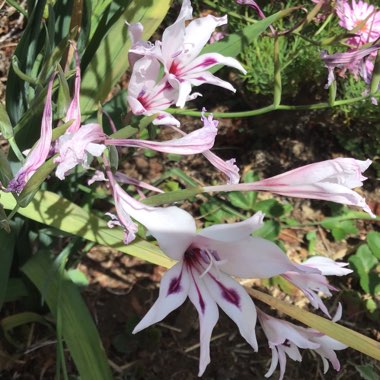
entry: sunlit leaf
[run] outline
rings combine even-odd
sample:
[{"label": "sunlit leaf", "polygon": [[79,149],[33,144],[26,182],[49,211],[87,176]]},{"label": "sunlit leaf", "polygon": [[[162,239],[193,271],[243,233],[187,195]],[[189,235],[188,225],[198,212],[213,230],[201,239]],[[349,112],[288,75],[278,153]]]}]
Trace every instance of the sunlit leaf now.
[{"label": "sunlit leaf", "polygon": [[[158,247],[150,243],[136,239],[133,243],[126,245],[123,243],[124,233],[121,229],[117,228],[110,229],[107,225],[108,217],[100,218],[71,202],[54,193],[46,191],[38,191],[32,201],[27,207],[18,209],[18,213],[28,218],[71,234],[76,235],[99,244],[111,247],[120,251],[145,260],[149,262],[167,267],[173,266],[174,262],[161,252]],[[10,210],[14,209],[16,205],[16,201],[10,193],[5,193],[0,191],[1,200],[5,208]]]}]

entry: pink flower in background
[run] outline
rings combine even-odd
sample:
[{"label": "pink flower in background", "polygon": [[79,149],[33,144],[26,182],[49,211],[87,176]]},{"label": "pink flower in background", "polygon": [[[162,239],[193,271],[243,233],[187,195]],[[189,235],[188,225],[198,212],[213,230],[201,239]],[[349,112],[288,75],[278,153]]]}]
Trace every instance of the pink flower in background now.
[{"label": "pink flower in background", "polygon": [[218,32],[214,31],[211,36],[209,42],[211,44],[212,44],[221,40],[225,37],[226,34],[222,32]]},{"label": "pink flower in background", "polygon": [[242,5],[247,5],[252,8],[256,10],[256,11],[260,17],[260,18],[265,19],[266,17],[265,15],[259,6],[256,2],[257,1],[251,0],[236,0],[236,3]]},{"label": "pink flower in background", "polygon": [[[323,361],[324,367],[324,373],[326,373],[329,367],[328,359],[331,362],[335,370],[339,371],[340,367],[339,361],[334,350],[341,350],[347,348],[347,346],[315,330],[301,327],[289,322],[272,317],[258,309],[257,310],[258,319],[268,340],[269,346],[272,351],[272,360],[271,365],[264,377],[270,377],[274,372],[278,364],[280,365],[280,375],[279,380],[283,379],[286,367],[286,355],[293,360],[301,362],[302,358],[298,348],[309,349],[314,351],[320,355]],[[334,322],[341,318],[341,306],[339,305],[336,315],[333,319]]]},{"label": "pink flower in background", "polygon": [[235,164],[237,160],[233,158],[225,161],[218,156],[209,150],[202,153],[205,157],[212,165],[226,176],[228,180],[227,181],[228,184],[236,184],[240,182],[239,167]]},{"label": "pink flower in background", "polygon": [[53,162],[58,163],[56,170],[56,176],[63,181],[65,177],[75,166],[80,165],[87,169],[88,168],[93,156],[99,157],[103,152],[106,146],[101,143],[105,140],[105,136],[99,124],[94,123],[81,125],[80,100],[80,92],[81,76],[79,54],[75,46],[76,68],[76,75],[74,89],[74,95],[69,107],[65,118],[65,122],[72,121],[71,125],[69,126],[64,135],[60,136],[56,143],[55,148],[57,155]]},{"label": "pink flower in background", "polygon": [[374,218],[374,215],[363,197],[351,189],[363,186],[363,182],[366,178],[362,174],[371,164],[370,160],[362,161],[351,158],[336,158],[303,166],[270,178],[251,183],[243,183],[232,185],[226,185],[208,186],[204,187],[204,191],[208,192],[217,191],[266,191],[286,196],[313,199],[325,200],[348,205],[352,205],[360,207]]},{"label": "pink flower in background", "polygon": [[336,68],[342,69],[343,71],[348,70],[357,78],[359,74],[360,74],[367,84],[369,83],[372,76],[372,72],[374,67],[374,63],[370,60],[374,58],[372,55],[377,53],[380,48],[380,43],[367,48],[357,49],[342,53],[337,53],[329,55],[324,51],[321,52],[321,57],[325,64],[328,70],[328,81],[325,88],[329,87],[335,79],[334,70]]},{"label": "pink flower in background", "polygon": [[200,377],[210,361],[210,340],[213,329],[218,319],[219,314],[217,305],[224,310],[239,328],[240,333],[256,351],[257,345],[255,333],[256,311],[253,302],[241,285],[228,275],[243,277],[268,278],[289,271],[319,271],[293,264],[275,244],[264,239],[250,236],[253,231],[261,227],[263,223],[263,215],[261,211],[245,221],[239,223],[214,225],[197,232],[194,219],[185,211],[176,207],[160,208],[148,207],[138,203],[129,203],[123,210],[146,227],[149,232],[155,237],[161,249],[171,258],[179,262],[166,272],[161,281],[159,296],[155,303],[134,330],[135,333],[161,320],[178,307],[189,297],[198,311],[200,322],[200,352],[199,375]]},{"label": "pink flower in background", "polygon": [[[205,83],[220,86],[235,92],[234,88],[231,84],[216,77],[207,70],[216,65],[226,65],[237,69],[246,74],[245,70],[236,59],[229,57],[225,57],[218,53],[208,53],[199,55],[204,46],[210,38],[216,27],[223,25],[227,23],[227,17],[217,17],[210,15],[193,20],[187,26],[186,22],[192,18],[192,9],[190,0],[184,0],[178,17],[174,24],[165,29],[163,34],[161,43],[156,43],[154,49],[150,49],[143,45],[135,44],[129,52],[135,56],[143,55],[157,58],[163,64],[165,73],[165,78],[176,91],[176,105],[182,107],[189,98],[193,86],[198,86]],[[160,45],[160,49],[156,48]]]},{"label": "pink flower in background", "polygon": [[54,160],[58,165],[56,171],[56,175],[59,179],[63,180],[68,173],[76,166],[80,164],[85,168],[88,168],[93,156],[99,157],[105,149],[105,145],[101,144],[105,140],[105,136],[99,124],[87,124],[81,126],[76,132],[66,133],[59,138],[56,148],[58,155]]},{"label": "pink flower in background", "polygon": [[111,185],[117,216],[111,213],[105,213],[112,218],[108,223],[108,227],[111,228],[118,226],[122,227],[124,230],[124,243],[127,244],[131,243],[136,237],[136,234],[138,230],[137,224],[133,222],[127,210],[129,209],[129,205],[132,201],[132,203],[137,202],[124,191],[119,184],[116,183],[113,177],[109,175],[109,180]]},{"label": "pink flower in background", "polygon": [[[224,174],[228,179],[227,183],[232,184],[239,183],[240,177],[239,173],[239,169],[237,165],[235,165],[236,160],[233,158],[225,161],[215,154],[210,150],[206,150],[202,152],[202,153],[205,158],[218,170]],[[206,118],[205,114],[206,110],[203,108],[202,117],[202,121],[207,124],[208,123],[215,123],[215,126],[217,126],[217,122],[213,120],[212,114],[209,114]],[[183,131],[176,127],[172,126],[171,128],[184,136],[188,135]]]},{"label": "pink flower in background", "polygon": [[179,126],[180,122],[171,115],[162,111],[173,105],[177,95],[176,91],[165,78],[159,79],[160,73],[160,64],[158,60],[151,57],[147,56],[137,60],[134,65],[132,75],[129,82],[127,100],[132,112],[136,115],[151,115],[158,114],[158,117],[152,122],[157,125],[174,125]]},{"label": "pink flower in background", "polygon": [[217,132],[217,126],[218,122],[209,117],[209,118],[202,117],[203,127],[188,134],[185,134],[183,137],[162,142],[133,139],[108,139],[105,143],[109,145],[132,147],[146,148],[161,152],[185,155],[201,153],[208,150],[213,146]]},{"label": "pink flower in background", "polygon": [[52,139],[52,88],[54,79],[52,78],[49,83],[41,125],[41,133],[39,139],[29,152],[23,165],[12,180],[9,183],[7,189],[9,191],[15,192],[19,194],[23,189],[28,181],[41,165],[44,163],[48,156],[50,151]]},{"label": "pink flower in background", "polygon": [[355,32],[356,36],[349,38],[348,43],[355,46],[360,46],[377,40],[380,36],[380,11],[373,6],[364,1],[360,0],[357,3],[356,0],[337,0],[336,11],[339,18],[339,25],[349,31],[350,31],[362,24],[359,30]]}]

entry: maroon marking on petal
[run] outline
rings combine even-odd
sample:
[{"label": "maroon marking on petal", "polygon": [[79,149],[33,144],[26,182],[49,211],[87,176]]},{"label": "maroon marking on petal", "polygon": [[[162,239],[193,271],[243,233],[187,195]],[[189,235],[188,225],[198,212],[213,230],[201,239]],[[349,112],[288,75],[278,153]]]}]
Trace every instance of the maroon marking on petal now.
[{"label": "maroon marking on petal", "polygon": [[192,270],[190,268],[192,278],[197,292],[199,303],[201,310],[202,314],[206,313],[205,312],[205,303],[200,290],[196,281],[195,280],[194,275]]},{"label": "maroon marking on petal", "polygon": [[240,308],[240,297],[236,291],[235,289],[229,288],[231,289],[224,287],[225,286],[219,284],[220,287],[222,291],[222,295],[225,300],[233,304],[237,307]]},{"label": "maroon marking on petal", "polygon": [[208,58],[204,60],[200,65],[200,66],[204,66],[204,67],[212,65],[217,63],[217,60],[213,58]]},{"label": "maroon marking on petal", "polygon": [[209,272],[210,277],[215,281],[221,290],[222,296],[226,301],[231,303],[235,305],[236,307],[240,309],[240,297],[236,290],[232,288],[228,288],[222,283],[218,280],[210,273]]},{"label": "maroon marking on petal", "polygon": [[177,277],[171,279],[167,295],[171,295],[171,294],[180,292],[182,290],[181,283],[182,271],[181,274]]}]

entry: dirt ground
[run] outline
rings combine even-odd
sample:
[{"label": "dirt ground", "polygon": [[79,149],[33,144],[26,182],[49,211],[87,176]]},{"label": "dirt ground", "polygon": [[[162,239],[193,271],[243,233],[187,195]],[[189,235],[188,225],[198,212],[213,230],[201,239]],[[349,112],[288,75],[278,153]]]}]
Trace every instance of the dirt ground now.
[{"label": "dirt ground", "polygon": [[[198,317],[194,307],[188,302],[170,315],[161,323],[136,335],[131,334],[132,329],[157,298],[159,281],[165,270],[107,248],[94,246],[78,266],[91,283],[82,292],[96,323],[116,379],[135,379],[154,380],[159,379],[188,380],[197,379],[199,347]],[[279,112],[244,120],[221,120],[215,152],[225,158],[236,157],[242,172],[253,169],[261,175],[267,177],[310,162],[348,155],[334,138],[328,112],[302,113]],[[233,322],[222,313],[213,335],[211,346],[211,362],[202,378],[206,380],[242,380],[263,379],[270,364],[271,353],[261,330],[257,328],[259,352],[255,353],[242,338]],[[11,348],[0,338],[0,379],[43,380],[54,379],[56,357],[55,352],[56,337],[51,330],[35,327],[22,349]],[[332,369],[324,375],[322,362],[316,354],[304,349],[302,364],[288,360],[285,380],[361,379],[357,366],[367,365],[380,375],[379,363],[351,349],[337,353],[343,369],[337,373]],[[130,161],[123,163],[123,170],[148,182],[156,178],[170,167],[179,167],[202,184],[223,179],[201,158],[190,158],[176,162],[165,160],[164,156],[148,158],[141,154],[135,154]],[[343,304],[344,314],[340,323],[375,339],[380,339],[380,327],[378,322],[370,319],[354,296],[359,289],[358,281],[352,276],[334,281],[333,285],[340,289],[328,303],[333,310],[339,300]],[[23,21],[17,13],[0,13],[0,100],[3,101],[10,58],[22,29]],[[361,243],[368,231],[380,227],[374,222],[358,222],[359,235],[337,244],[326,231],[320,228],[317,249],[320,254],[343,260]],[[199,110],[206,103],[209,111],[234,111],[250,107],[244,94],[239,91],[232,101],[230,92],[218,89],[218,103],[211,99],[214,93],[204,87],[204,98],[193,105]],[[301,223],[323,219],[329,211],[325,203],[306,201],[290,200],[294,206],[293,217]],[[305,228],[282,230],[280,237],[291,257],[306,258],[307,244],[304,238]],[[375,171],[369,170],[363,192],[374,210],[380,211],[380,195]],[[286,296],[277,289],[257,281],[255,287],[307,309],[308,304],[298,291]],[[199,126],[199,122],[191,118],[182,118],[186,131]],[[7,305],[0,315],[7,315],[18,311],[18,303]],[[198,204],[186,206],[198,217]],[[69,372],[76,372],[67,352]],[[276,316],[264,305],[259,306]],[[2,140],[2,148],[7,149],[6,144]],[[277,371],[273,378],[279,378]]]}]

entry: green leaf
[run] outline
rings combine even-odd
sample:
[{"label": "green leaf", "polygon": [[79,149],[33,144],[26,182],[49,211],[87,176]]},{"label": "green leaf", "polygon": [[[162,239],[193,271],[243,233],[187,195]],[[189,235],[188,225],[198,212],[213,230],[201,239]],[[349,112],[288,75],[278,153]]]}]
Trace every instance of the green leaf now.
[{"label": "green leaf", "polygon": [[306,238],[308,241],[308,250],[311,255],[315,254],[316,240],[317,238],[316,231],[310,231],[306,234]]},{"label": "green leaf", "polygon": [[378,372],[374,370],[374,366],[370,364],[366,364],[362,365],[356,365],[355,368],[358,372],[359,373],[361,378],[365,380],[378,380],[379,378],[379,372]]},{"label": "green leaf", "polygon": [[0,230],[3,230],[9,233],[11,232],[11,228],[9,222],[8,217],[5,212],[3,205],[0,202]]},{"label": "green leaf", "polygon": [[[57,317],[58,312],[61,313],[62,333],[66,344],[68,348],[82,380],[112,380],[112,375],[97,329],[77,287],[71,281],[68,274],[64,272],[57,271],[53,261],[49,257],[47,253],[40,252],[29,260],[22,268],[23,271],[40,291],[53,314]],[[60,290],[60,297],[57,296]]]},{"label": "green leaf", "polygon": [[[165,255],[154,245],[150,243],[136,239],[133,243],[126,245],[123,243],[124,233],[121,229],[117,228],[110,229],[107,225],[107,217],[101,218],[52,192],[44,191],[38,191],[31,203],[27,206],[18,210],[19,214],[36,221],[58,229],[64,232],[69,233],[105,246],[111,247],[120,251],[145,260],[152,263],[166,267],[170,267],[175,263]],[[9,193],[0,192],[1,199],[5,208],[12,210],[16,207],[16,202],[13,196]]]},{"label": "green leaf", "polygon": [[182,201],[186,199],[190,199],[196,195],[202,193],[203,189],[200,187],[192,187],[194,188],[183,189],[185,190],[173,191],[169,192],[152,196],[143,200],[144,204],[152,206],[156,206],[173,203],[175,202]]},{"label": "green leaf", "polygon": [[380,233],[375,231],[372,231],[368,233],[367,238],[368,245],[372,252],[374,256],[380,259]]},{"label": "green leaf", "polygon": [[15,301],[22,297],[26,297],[28,294],[28,290],[24,282],[21,278],[10,278],[8,281],[7,291],[5,297],[4,302],[10,302]]},{"label": "green leaf", "polygon": [[143,39],[149,39],[161,23],[169,8],[170,4],[170,0],[141,0],[136,2],[134,1],[129,3],[125,11],[113,25],[109,29],[105,31],[106,34],[96,51],[83,76],[81,88],[81,107],[82,113],[87,113],[95,110],[97,104],[104,101],[114,86],[129,66],[128,59],[128,51],[131,47],[131,43],[125,23],[126,19],[129,23],[141,22],[144,26]]},{"label": "green leaf", "polygon": [[224,209],[224,202],[214,198],[212,198],[207,202],[203,203],[200,207],[200,211],[202,216],[209,222],[213,224],[225,223],[235,217],[229,210]]},{"label": "green leaf", "polygon": [[0,283],[0,311],[6,296],[7,289],[10,272],[11,266],[13,259],[14,251],[16,240],[16,232],[14,228],[12,228],[10,233],[6,232],[4,229],[0,229]]},{"label": "green leaf", "polygon": [[373,291],[375,284],[373,282],[377,280],[373,277],[374,274],[370,271],[377,265],[378,261],[374,256],[369,248],[369,246],[365,244],[360,246],[355,255],[351,256],[349,259],[350,264],[353,266],[360,279],[360,284],[363,290],[367,293],[369,293]]},{"label": "green leaf", "polygon": [[[14,54],[17,57],[20,64],[20,69],[28,75],[31,73],[38,51],[39,46],[38,42],[40,35],[44,8],[47,0],[36,1],[31,13],[29,16],[27,25],[18,44]],[[13,125],[17,123],[27,108],[27,92],[30,85],[19,78],[11,67],[8,75],[6,97],[6,106],[9,117]]]},{"label": "green leaf", "polygon": [[83,286],[81,287],[87,286],[89,285],[89,281],[83,272],[82,272],[78,269],[71,269],[67,271],[67,274],[70,278],[72,282],[78,286]]},{"label": "green leaf", "polygon": [[234,206],[240,209],[249,211],[253,209],[255,202],[255,198],[254,194],[258,194],[257,193],[251,192],[245,192],[247,193],[239,192],[231,192],[227,194],[228,199],[231,203]]},{"label": "green leaf", "polygon": [[8,341],[12,344],[16,346],[21,347],[21,345],[12,338],[11,331],[15,328],[26,324],[33,323],[40,323],[49,326],[48,322],[40,315],[36,313],[32,312],[21,312],[23,313],[14,314],[4,318],[1,320],[0,324],[2,328],[4,335]]},{"label": "green leaf", "polygon": [[[343,239],[347,237],[348,235],[353,234],[357,234],[358,230],[353,221],[349,220],[336,220],[336,218],[326,218],[329,220],[325,220],[320,224],[324,227],[330,230],[335,240],[338,241]],[[330,220],[333,219],[335,220]]]},{"label": "green leaf", "polygon": [[254,231],[252,235],[258,237],[262,237],[262,238],[274,241],[278,236],[280,232],[280,225],[277,221],[271,220],[267,220],[261,228],[255,231]]},{"label": "green leaf", "polygon": [[13,137],[13,128],[8,115],[4,106],[1,102],[0,105],[0,131],[2,134],[4,138],[8,140],[9,138]]},{"label": "green leaf", "polygon": [[0,181],[5,188],[7,186],[9,182],[13,177],[12,171],[7,158],[1,148],[0,151]]},{"label": "green leaf", "polygon": [[275,298],[267,294],[261,292],[255,289],[245,287],[248,293],[253,297],[269,305],[280,312],[284,313],[289,316],[312,328],[317,330],[330,337],[337,340],[350,347],[376,359],[380,360],[379,342],[378,342],[352,330],[312,313],[301,309],[286,302]]},{"label": "green leaf", "polygon": [[281,203],[277,201],[278,200],[271,198],[273,199],[267,199],[256,203],[254,209],[256,211],[261,211],[267,215],[274,217],[278,217],[284,214],[284,208]]}]

